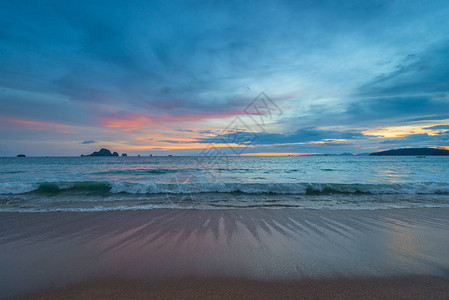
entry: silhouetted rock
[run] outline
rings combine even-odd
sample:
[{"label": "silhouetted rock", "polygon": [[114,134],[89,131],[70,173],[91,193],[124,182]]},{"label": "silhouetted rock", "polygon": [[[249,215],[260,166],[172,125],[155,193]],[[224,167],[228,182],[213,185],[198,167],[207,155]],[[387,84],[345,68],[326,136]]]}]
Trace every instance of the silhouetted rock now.
[{"label": "silhouetted rock", "polygon": [[[101,149],[99,150],[101,151],[95,152],[94,152],[88,156],[113,156],[113,155],[110,151],[110,150],[103,148]],[[117,155],[118,157],[118,154]]]},{"label": "silhouetted rock", "polygon": [[122,153],[121,157],[122,156],[123,157],[127,157],[127,154],[126,153]]},{"label": "silhouetted rock", "polygon": [[18,154],[17,157],[26,157],[26,155],[22,154]]},{"label": "silhouetted rock", "polygon": [[120,155],[116,152],[115,152],[111,155],[114,156],[118,156]]},{"label": "silhouetted rock", "polygon": [[421,155],[426,156],[449,156],[449,150],[438,149],[432,148],[400,148],[402,149],[397,149],[377,152],[371,153],[370,156],[417,156]]}]

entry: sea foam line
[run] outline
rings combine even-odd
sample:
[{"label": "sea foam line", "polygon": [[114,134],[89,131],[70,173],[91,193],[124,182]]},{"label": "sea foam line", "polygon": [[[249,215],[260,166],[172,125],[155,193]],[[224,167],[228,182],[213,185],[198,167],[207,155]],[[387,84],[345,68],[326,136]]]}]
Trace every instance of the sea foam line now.
[{"label": "sea foam line", "polygon": [[142,183],[120,182],[90,181],[79,181],[77,182],[48,182],[38,183],[6,182],[0,183],[0,194],[4,195],[13,194],[41,193],[46,194],[68,193],[87,194],[115,194],[119,193],[132,194],[178,194],[201,193],[211,193],[215,192],[224,193],[235,193],[260,194],[264,193],[281,194],[318,195],[345,194],[435,194],[449,194],[449,183],[436,182],[418,183],[371,184],[359,183],[348,184],[326,183],[222,183],[214,182],[176,183]]}]

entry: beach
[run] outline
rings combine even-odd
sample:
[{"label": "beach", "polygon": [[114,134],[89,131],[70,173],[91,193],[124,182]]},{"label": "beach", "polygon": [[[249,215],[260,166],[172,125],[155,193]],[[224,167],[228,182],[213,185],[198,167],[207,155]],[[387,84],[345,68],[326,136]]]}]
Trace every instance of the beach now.
[{"label": "beach", "polygon": [[449,1],[290,1],[78,1],[0,1],[0,299],[375,299],[449,299]]},{"label": "beach", "polygon": [[449,208],[384,209],[374,210],[352,210],[264,209],[253,209],[222,209],[218,210],[168,209],[121,211],[81,212],[0,213],[0,297],[47,298],[156,298],[194,298],[199,296],[209,298],[296,298],[301,296],[311,298],[449,298]]}]

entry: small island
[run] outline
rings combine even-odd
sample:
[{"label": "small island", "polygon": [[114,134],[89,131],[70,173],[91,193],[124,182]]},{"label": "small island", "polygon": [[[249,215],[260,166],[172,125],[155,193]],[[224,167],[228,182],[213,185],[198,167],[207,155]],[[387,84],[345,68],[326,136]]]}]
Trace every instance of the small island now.
[{"label": "small island", "polygon": [[400,149],[396,149],[377,152],[371,153],[370,156],[449,156],[449,150],[440,149],[432,148],[402,148]]},{"label": "small island", "polygon": [[[102,148],[98,151],[94,152],[89,155],[81,155],[82,157],[89,156],[114,156],[118,157],[120,155],[116,152],[113,152],[113,153],[109,150],[105,148]],[[125,155],[121,155],[123,156],[127,156],[126,153]]]},{"label": "small island", "polygon": [[26,157],[26,155],[24,154],[18,154],[17,157]]}]

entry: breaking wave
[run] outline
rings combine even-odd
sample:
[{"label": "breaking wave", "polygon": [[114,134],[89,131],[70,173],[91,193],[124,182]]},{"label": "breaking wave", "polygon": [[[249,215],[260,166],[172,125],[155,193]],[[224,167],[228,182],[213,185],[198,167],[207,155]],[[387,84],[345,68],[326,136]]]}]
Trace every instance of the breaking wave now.
[{"label": "breaking wave", "polygon": [[387,194],[428,194],[449,195],[449,184],[437,182],[417,183],[377,184],[367,184],[361,183],[347,184],[325,183],[229,183],[207,182],[180,183],[176,181],[171,183],[143,183],[95,181],[79,181],[75,182],[50,182],[34,183],[12,182],[0,183],[0,195],[12,195],[32,193],[51,194],[72,193],[81,194],[107,195],[120,193],[129,194],[162,194],[166,193],[173,194],[204,193],[236,193],[259,194],[267,193],[272,194],[287,194],[310,195],[318,196],[321,195],[344,194],[376,195]]}]

